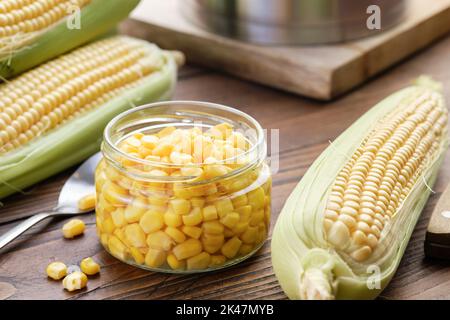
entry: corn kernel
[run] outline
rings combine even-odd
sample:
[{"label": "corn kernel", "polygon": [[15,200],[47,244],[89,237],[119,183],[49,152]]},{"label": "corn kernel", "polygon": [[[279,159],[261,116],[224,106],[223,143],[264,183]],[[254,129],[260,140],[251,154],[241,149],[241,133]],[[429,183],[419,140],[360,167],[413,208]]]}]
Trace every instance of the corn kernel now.
[{"label": "corn kernel", "polygon": [[181,215],[187,214],[189,213],[191,208],[191,204],[190,201],[183,199],[172,199],[174,200],[170,200],[170,205],[174,213]]},{"label": "corn kernel", "polygon": [[190,226],[183,226],[182,229],[183,233],[184,233],[188,236],[195,239],[199,239],[202,233],[202,229],[198,227]]},{"label": "corn kernel", "polygon": [[149,249],[145,257],[145,264],[153,268],[157,268],[164,264],[166,260],[166,254],[163,250],[153,249]]},{"label": "corn kernel", "polygon": [[60,262],[53,262],[49,264],[46,269],[47,276],[55,280],[59,280],[66,276],[67,274],[67,267],[64,263]]},{"label": "corn kernel", "polygon": [[182,217],[182,216],[175,213],[174,213],[172,209],[169,209],[164,215],[164,221],[167,226],[174,227],[178,227],[182,225],[183,224]]},{"label": "corn kernel", "polygon": [[239,250],[242,243],[242,241],[238,238],[236,237],[232,237],[234,238],[229,239],[222,247],[221,251],[223,255],[230,259],[234,257],[235,257]]},{"label": "corn kernel", "polygon": [[195,198],[190,199],[192,207],[196,207],[203,208],[205,203],[205,200],[206,199],[197,197]]},{"label": "corn kernel", "polygon": [[178,260],[175,255],[171,254],[170,253],[167,257],[167,264],[174,270],[185,269],[186,265],[186,261],[184,260]]},{"label": "corn kernel", "polygon": [[81,198],[78,202],[78,209],[82,211],[89,211],[94,210],[95,206],[96,198],[95,194],[91,194]]},{"label": "corn kernel", "polygon": [[251,216],[252,211],[252,207],[250,205],[246,205],[242,207],[240,207],[235,209],[236,212],[239,213],[240,217],[240,221],[243,222],[249,221]]},{"label": "corn kernel", "polygon": [[79,290],[85,287],[86,287],[88,280],[87,276],[83,273],[79,271],[74,271],[76,272],[71,273],[64,278],[62,284],[63,282],[63,287],[70,292],[77,290]]},{"label": "corn kernel", "polygon": [[229,171],[228,167],[227,167],[223,165],[213,164],[209,164],[211,165],[206,165],[204,168],[204,172],[205,178],[209,179],[226,175]]},{"label": "corn kernel", "polygon": [[237,196],[231,199],[231,200],[235,209],[236,208],[242,207],[248,204],[248,200],[246,195],[244,193],[243,195]]},{"label": "corn kernel", "polygon": [[171,237],[175,242],[180,243],[184,242],[186,239],[186,238],[185,234],[176,228],[170,227],[168,227],[165,229],[165,233]]},{"label": "corn kernel", "polygon": [[223,233],[226,238],[230,238],[234,236],[235,235],[233,230],[226,227],[224,229],[224,233]]},{"label": "corn kernel", "polygon": [[210,267],[215,267],[223,265],[226,261],[226,257],[222,255],[211,255]]},{"label": "corn kernel", "polygon": [[222,199],[215,202],[215,204],[219,217],[221,217],[221,218],[227,214],[228,212],[232,212],[234,208],[232,203],[230,199],[226,198],[227,199]]},{"label": "corn kernel", "polygon": [[211,205],[203,208],[202,212],[203,214],[203,220],[206,221],[216,220],[218,217],[217,211],[215,206]]},{"label": "corn kernel", "polygon": [[243,233],[247,230],[248,226],[248,222],[238,222],[234,228],[233,227],[232,231],[235,235],[239,235]]},{"label": "corn kernel", "polygon": [[127,222],[130,223],[138,222],[146,210],[147,204],[144,198],[140,197],[136,197],[132,202],[132,203],[127,206],[124,212],[124,215]]},{"label": "corn kernel", "polygon": [[170,156],[171,153],[174,147],[172,144],[164,142],[159,144],[153,149],[152,154],[153,155],[161,157]]},{"label": "corn kernel", "polygon": [[116,184],[110,181],[107,181],[104,185],[102,189],[102,195],[110,204],[115,205],[122,205],[127,204],[128,200],[128,191],[124,188],[123,188]]},{"label": "corn kernel", "polygon": [[145,135],[145,136],[141,138],[141,142],[143,146],[149,149],[154,149],[156,146],[159,140],[159,139],[157,136],[153,135]]},{"label": "corn kernel", "polygon": [[201,253],[197,255],[187,259],[187,269],[190,270],[197,270],[206,269],[209,265],[211,261],[211,259],[210,255],[206,252],[201,252]]},{"label": "corn kernel", "polygon": [[138,223],[134,223],[126,226],[124,230],[125,237],[127,245],[128,244],[134,247],[145,247],[146,245],[146,236],[143,230]]},{"label": "corn kernel", "polygon": [[194,256],[198,254],[202,251],[202,245],[200,241],[195,239],[189,239],[184,242],[180,244],[173,248],[173,253],[176,257],[176,258],[180,260],[189,258]]},{"label": "corn kernel", "polygon": [[143,264],[145,262],[145,258],[144,256],[138,248],[132,247],[131,246],[130,251],[131,255],[137,264]]},{"label": "corn kernel", "polygon": [[125,236],[124,229],[123,229],[118,228],[114,230],[113,235],[117,237],[122,243],[127,244],[127,242]]},{"label": "corn kernel", "polygon": [[242,244],[239,250],[239,255],[244,256],[252,252],[254,248],[253,245],[249,244]]},{"label": "corn kernel", "polygon": [[83,221],[79,219],[73,219],[68,222],[64,224],[62,230],[64,237],[69,239],[79,235],[83,234],[85,229],[85,225]]},{"label": "corn kernel", "polygon": [[115,227],[121,227],[125,225],[127,223],[125,219],[124,213],[124,209],[122,208],[118,208],[110,214]]},{"label": "corn kernel", "polygon": [[182,218],[184,225],[189,226],[193,226],[197,225],[202,222],[203,217],[202,214],[202,210],[198,207],[194,207],[189,214],[183,215]]},{"label": "corn kernel", "polygon": [[249,222],[251,226],[255,226],[262,222],[264,222],[265,216],[264,209],[263,211],[262,209],[255,212],[253,212],[250,218],[250,220]]},{"label": "corn kernel", "polygon": [[260,187],[256,189],[252,191],[251,191],[247,194],[248,202],[252,207],[255,210],[259,209],[263,207],[265,202],[265,195],[264,190]]},{"label": "corn kernel", "polygon": [[212,254],[215,253],[220,250],[224,242],[225,238],[223,234],[204,234],[202,237],[202,243],[205,251]]},{"label": "corn kernel", "polygon": [[167,251],[171,249],[172,245],[174,242],[166,233],[160,230],[156,232],[152,233],[147,236],[147,243],[150,248],[152,248]]},{"label": "corn kernel", "polygon": [[220,219],[220,222],[227,227],[231,229],[235,227],[238,222],[239,222],[240,218],[239,214],[236,212],[230,212]]},{"label": "corn kernel", "polygon": [[103,246],[107,246],[108,245],[109,235],[104,233],[102,235],[101,233],[100,240],[100,241]]},{"label": "corn kernel", "polygon": [[163,213],[151,210],[144,213],[140,219],[139,222],[140,227],[141,227],[146,234],[151,233],[161,229],[164,225],[164,215]]},{"label": "corn kernel", "polygon": [[161,138],[168,136],[173,133],[176,129],[175,127],[171,126],[170,127],[166,127],[159,131],[157,134],[158,137]]},{"label": "corn kernel", "polygon": [[81,267],[82,272],[88,275],[93,275],[97,274],[100,270],[100,265],[90,257],[83,259],[80,264],[80,269]]},{"label": "corn kernel", "polygon": [[249,226],[245,232],[241,234],[240,239],[246,244],[252,244],[256,242],[258,234],[259,229],[256,227]]},{"label": "corn kernel", "polygon": [[105,233],[113,233],[115,226],[112,218],[110,217],[109,217],[103,221],[102,226],[103,229]]},{"label": "corn kernel", "polygon": [[111,254],[121,260],[126,260],[127,254],[127,249],[126,247],[120,239],[113,235],[112,234],[108,239],[108,247]]},{"label": "corn kernel", "polygon": [[202,227],[205,233],[212,234],[222,234],[224,230],[224,225],[217,220],[215,220],[213,221],[204,222],[202,225]]}]

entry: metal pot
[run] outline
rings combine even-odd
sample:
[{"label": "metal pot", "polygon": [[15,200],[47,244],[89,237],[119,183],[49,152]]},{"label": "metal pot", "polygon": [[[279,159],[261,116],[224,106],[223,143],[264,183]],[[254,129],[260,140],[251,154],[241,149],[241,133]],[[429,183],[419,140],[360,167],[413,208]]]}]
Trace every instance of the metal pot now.
[{"label": "metal pot", "polygon": [[[181,8],[187,18],[197,25],[207,30],[226,36],[246,41],[264,44],[314,44],[340,42],[376,34],[385,30],[399,23],[405,15],[407,1],[402,0],[267,0],[182,0]],[[371,14],[366,11],[370,5],[377,5],[381,10],[381,30],[372,30],[367,27],[367,20]]]}]

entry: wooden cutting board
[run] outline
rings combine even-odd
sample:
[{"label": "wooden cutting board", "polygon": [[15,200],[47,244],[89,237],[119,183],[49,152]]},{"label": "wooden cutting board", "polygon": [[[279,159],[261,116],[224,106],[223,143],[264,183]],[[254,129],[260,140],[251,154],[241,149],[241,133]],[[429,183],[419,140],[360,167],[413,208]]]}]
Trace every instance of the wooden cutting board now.
[{"label": "wooden cutting board", "polygon": [[202,30],[188,22],[183,15],[179,6],[180,0],[143,0],[132,14],[132,22],[125,25],[125,33],[153,41],[166,49],[178,49],[186,53],[188,60],[194,63],[221,70],[243,78],[299,94],[323,100],[329,100],[355,87],[374,75],[429,44],[450,31],[450,0],[408,0],[409,6],[407,17],[402,24],[382,34],[361,40],[335,45],[302,47],[298,46],[262,46],[250,44],[222,37]]}]

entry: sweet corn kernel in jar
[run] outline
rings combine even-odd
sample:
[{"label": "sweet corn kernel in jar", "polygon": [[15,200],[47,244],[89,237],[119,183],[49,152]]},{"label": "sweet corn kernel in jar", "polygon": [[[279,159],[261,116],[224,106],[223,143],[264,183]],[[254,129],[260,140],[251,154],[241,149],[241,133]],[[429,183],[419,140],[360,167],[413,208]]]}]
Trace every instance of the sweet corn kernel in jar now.
[{"label": "sweet corn kernel in jar", "polygon": [[[105,249],[118,259],[145,269],[168,272],[194,272],[214,270],[234,264],[246,258],[258,250],[266,240],[270,222],[270,201],[271,185],[270,170],[265,161],[265,144],[260,126],[251,117],[227,107],[201,104],[193,111],[187,113],[184,103],[179,114],[176,107],[167,108],[166,104],[173,105],[174,101],[138,108],[117,117],[106,128],[102,149],[104,158],[96,169],[96,213],[97,231],[101,242]],[[143,123],[152,123],[154,117],[158,124],[146,127]],[[161,119],[168,119],[167,123],[161,124]],[[186,115],[185,122],[179,115]],[[254,130],[246,135],[246,130]],[[217,118],[216,111],[222,116]]]}]

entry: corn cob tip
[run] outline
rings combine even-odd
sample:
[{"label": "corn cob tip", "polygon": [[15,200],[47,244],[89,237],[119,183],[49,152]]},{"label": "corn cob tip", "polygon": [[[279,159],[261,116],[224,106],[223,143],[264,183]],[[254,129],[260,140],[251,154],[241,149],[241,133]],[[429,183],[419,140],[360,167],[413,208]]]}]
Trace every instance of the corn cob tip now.
[{"label": "corn cob tip", "polygon": [[414,79],[412,83],[417,86],[428,88],[434,91],[441,92],[443,91],[443,87],[442,83],[434,80],[431,76],[426,75],[422,75],[415,79]]}]

